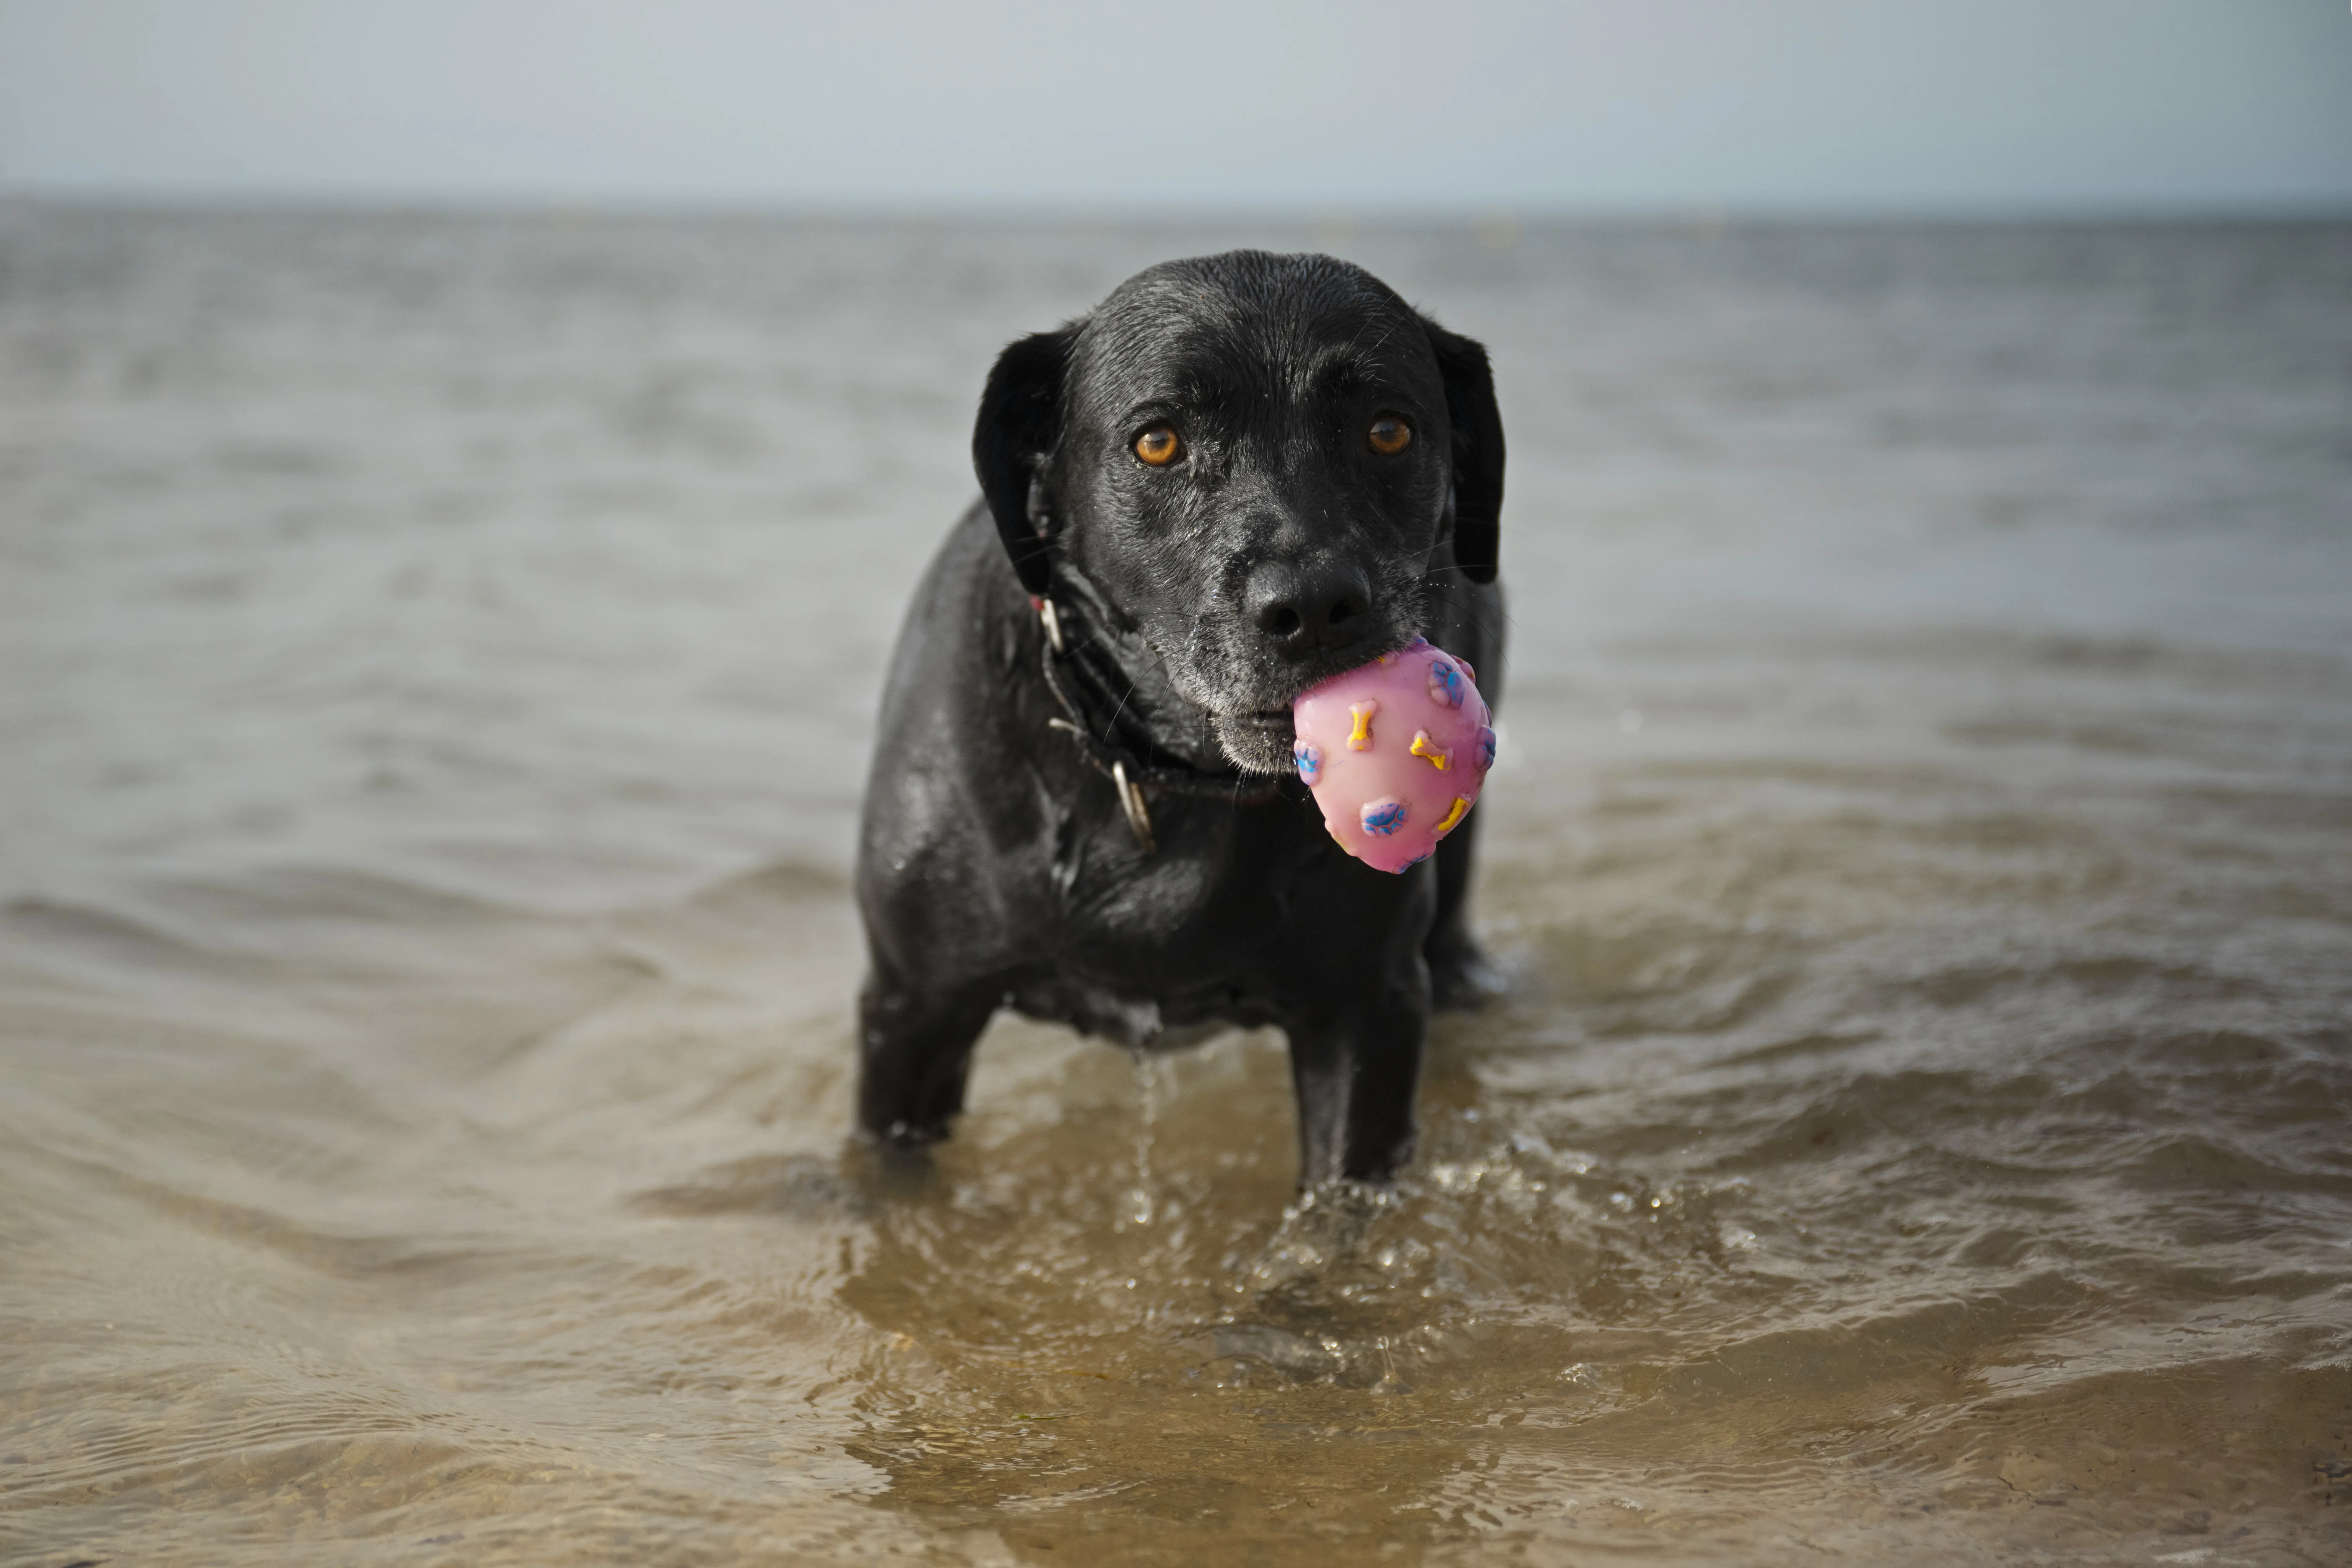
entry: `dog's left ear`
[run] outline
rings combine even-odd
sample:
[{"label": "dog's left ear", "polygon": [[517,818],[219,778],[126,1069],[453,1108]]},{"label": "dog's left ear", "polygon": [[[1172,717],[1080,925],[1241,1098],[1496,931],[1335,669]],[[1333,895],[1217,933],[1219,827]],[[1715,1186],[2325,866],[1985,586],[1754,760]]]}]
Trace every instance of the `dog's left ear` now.
[{"label": "dog's left ear", "polygon": [[1003,351],[991,372],[982,395],[972,437],[973,463],[983,494],[1018,578],[1032,597],[1044,597],[1049,590],[1050,561],[1039,469],[1056,444],[1060,429],[1063,382],[1077,327],[1074,324],[1015,341]]},{"label": "dog's left ear", "polygon": [[1423,316],[1423,324],[1443,376],[1451,427],[1454,510],[1454,557],[1465,577],[1474,584],[1492,584],[1498,567],[1500,507],[1503,500],[1505,442],[1487,354],[1479,342],[1446,331]]}]

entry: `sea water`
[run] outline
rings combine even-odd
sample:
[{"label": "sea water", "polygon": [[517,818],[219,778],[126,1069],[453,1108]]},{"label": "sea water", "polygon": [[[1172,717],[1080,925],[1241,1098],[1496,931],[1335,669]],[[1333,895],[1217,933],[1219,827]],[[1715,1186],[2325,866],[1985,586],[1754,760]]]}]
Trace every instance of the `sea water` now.
[{"label": "sea water", "polygon": [[[1181,224],[125,211],[16,205],[0,226],[0,1560],[198,1563],[1710,1562],[2346,1562],[2352,1512],[2352,227]],[[1238,1034],[1137,1069],[1118,1049],[1006,1017],[980,1047],[969,1115],[926,1178],[879,1172],[847,1139],[859,946],[846,877],[880,669],[921,563],[971,496],[969,424],[992,354],[1157,259],[1246,243],[1347,254],[1492,352],[1511,451],[1503,539],[1513,643],[1476,910],[1510,993],[1433,1030],[1417,1162],[1391,1194],[1296,1198],[1291,1099],[1278,1037]]]}]

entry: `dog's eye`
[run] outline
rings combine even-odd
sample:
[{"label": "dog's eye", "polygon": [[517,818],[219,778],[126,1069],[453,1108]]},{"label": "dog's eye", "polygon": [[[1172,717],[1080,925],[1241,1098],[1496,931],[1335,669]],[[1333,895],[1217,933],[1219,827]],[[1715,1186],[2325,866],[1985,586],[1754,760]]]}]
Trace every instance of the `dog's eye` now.
[{"label": "dog's eye", "polygon": [[1158,426],[1148,429],[1137,437],[1134,446],[1135,454],[1146,464],[1156,467],[1168,465],[1180,454],[1181,443],[1175,430],[1164,426]]},{"label": "dog's eye", "polygon": [[1374,419],[1369,428],[1367,439],[1372,450],[1383,456],[1393,456],[1404,450],[1412,440],[1412,428],[1402,420],[1393,416],[1384,415]]}]

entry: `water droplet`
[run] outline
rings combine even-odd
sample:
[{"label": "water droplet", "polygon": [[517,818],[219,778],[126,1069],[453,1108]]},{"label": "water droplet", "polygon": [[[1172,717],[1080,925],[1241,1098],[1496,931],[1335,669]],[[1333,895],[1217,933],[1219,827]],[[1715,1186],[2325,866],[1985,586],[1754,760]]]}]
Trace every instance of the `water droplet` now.
[{"label": "water droplet", "polygon": [[1152,1225],[1158,1210],[1151,1161],[1159,1096],[1159,1062],[1147,1051],[1139,1047],[1131,1053],[1138,1086],[1139,1109],[1135,1147],[1135,1184],[1127,1196],[1125,1217],[1127,1223],[1138,1226]]}]

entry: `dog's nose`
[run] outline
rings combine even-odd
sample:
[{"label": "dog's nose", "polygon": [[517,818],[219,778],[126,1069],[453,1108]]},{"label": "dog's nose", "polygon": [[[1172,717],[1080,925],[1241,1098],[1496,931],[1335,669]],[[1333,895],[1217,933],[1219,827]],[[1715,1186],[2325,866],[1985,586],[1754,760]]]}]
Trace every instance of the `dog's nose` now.
[{"label": "dog's nose", "polygon": [[1300,658],[1318,650],[1342,647],[1360,638],[1370,621],[1370,594],[1368,579],[1359,568],[1344,563],[1328,562],[1302,565],[1287,563],[1268,563],[1253,574],[1249,591],[1250,608],[1259,627],[1281,652]]}]

